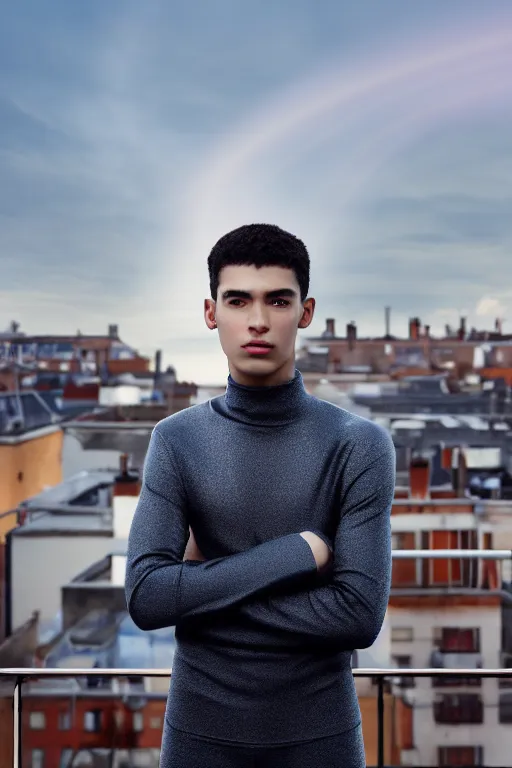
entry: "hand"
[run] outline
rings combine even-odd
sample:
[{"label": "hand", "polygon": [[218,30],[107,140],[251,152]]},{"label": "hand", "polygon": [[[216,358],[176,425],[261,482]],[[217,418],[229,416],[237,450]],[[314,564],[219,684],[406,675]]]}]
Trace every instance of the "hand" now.
[{"label": "hand", "polygon": [[188,542],[184,553],[183,560],[184,562],[188,560],[201,561],[206,561],[206,559],[198,548],[193,532],[191,528],[189,528],[190,534]]},{"label": "hand", "polygon": [[317,565],[317,570],[320,572],[324,571],[330,563],[332,558],[332,552],[325,542],[317,535],[310,531],[305,531],[300,534],[307,542],[311,549]]}]

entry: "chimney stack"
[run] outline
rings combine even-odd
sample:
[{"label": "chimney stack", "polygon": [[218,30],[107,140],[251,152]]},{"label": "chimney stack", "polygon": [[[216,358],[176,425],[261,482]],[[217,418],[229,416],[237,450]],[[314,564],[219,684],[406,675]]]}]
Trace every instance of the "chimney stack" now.
[{"label": "chimney stack", "polygon": [[120,455],[120,470],[114,481],[113,493],[114,497],[125,496],[139,496],[141,484],[140,482],[139,473],[135,470],[131,470],[128,465],[129,456],[125,453]]},{"label": "chimney stack", "polygon": [[109,338],[114,339],[118,339],[119,337],[119,329],[117,324],[110,324],[108,327],[108,334]]},{"label": "chimney stack", "polygon": [[425,336],[427,339],[430,338],[430,325],[425,325],[424,329],[425,335]]},{"label": "chimney stack", "polygon": [[452,471],[453,457],[453,448],[449,446],[443,446],[441,453],[441,468],[447,471]]},{"label": "chimney stack", "polygon": [[355,344],[357,337],[357,327],[354,321],[349,322],[346,327],[346,332],[348,343],[349,350],[354,350]]},{"label": "chimney stack", "polygon": [[391,311],[391,307],[387,306],[386,308],[385,306],[385,337],[388,338],[390,337],[390,323]]},{"label": "chimney stack", "polygon": [[452,484],[457,497],[461,498],[465,497],[468,477],[467,476],[467,465],[465,455],[463,448],[459,447],[457,450],[456,463],[456,467],[452,468]]},{"label": "chimney stack", "polygon": [[465,316],[460,318],[460,323],[458,331],[458,338],[461,342],[462,341],[466,338],[466,320]]},{"label": "chimney stack", "polygon": [[414,317],[409,320],[409,340],[418,340],[420,335],[421,322],[418,317]]},{"label": "chimney stack", "polygon": [[501,318],[496,318],[495,323],[495,329],[497,333],[501,336],[502,334],[502,322]]},{"label": "chimney stack", "polygon": [[335,319],[329,317],[326,321],[326,328],[325,335],[329,337],[335,337]]},{"label": "chimney stack", "polygon": [[154,384],[156,387],[160,379],[161,373],[161,363],[162,351],[158,349],[155,354],[155,365],[154,380]]}]

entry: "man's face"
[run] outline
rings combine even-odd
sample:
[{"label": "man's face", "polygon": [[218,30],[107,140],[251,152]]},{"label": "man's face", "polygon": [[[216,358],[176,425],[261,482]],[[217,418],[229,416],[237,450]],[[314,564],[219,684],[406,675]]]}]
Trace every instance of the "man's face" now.
[{"label": "man's face", "polygon": [[[312,319],[315,299],[308,299],[301,304],[299,285],[293,270],[276,266],[257,268],[251,265],[226,266],[220,271],[217,301],[205,300],[205,320],[211,328],[214,319],[217,325],[221,346],[228,359],[230,373],[237,382],[248,386],[259,385],[263,386],[282,383],[293,377],[295,365],[295,344],[298,327],[307,327]],[[247,346],[251,343],[264,342],[273,346],[265,349]]]}]

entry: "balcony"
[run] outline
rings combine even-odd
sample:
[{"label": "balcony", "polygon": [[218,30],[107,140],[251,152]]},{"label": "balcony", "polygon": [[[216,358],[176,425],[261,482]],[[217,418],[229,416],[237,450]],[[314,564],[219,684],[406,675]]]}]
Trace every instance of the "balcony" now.
[{"label": "balcony", "polygon": [[503,596],[512,595],[510,591],[511,579],[511,550],[475,549],[447,548],[449,549],[393,549],[392,594],[393,596],[416,594],[457,592],[459,595],[494,594]]},{"label": "balcony", "polygon": [[[393,550],[394,565],[408,559],[419,566],[422,574],[424,563],[474,562],[478,579],[474,587],[461,587],[457,577],[447,584],[392,588],[387,628],[382,634],[384,652],[361,663],[371,669],[353,669],[363,720],[368,766],[512,765],[512,695],[509,687],[512,683],[512,592],[502,569],[511,558],[511,550],[414,550]],[[59,654],[57,646],[38,657],[46,666],[31,668],[35,662],[28,660],[3,661],[12,668],[0,670],[0,767],[75,768],[82,765],[97,768],[157,768],[170,671],[159,668],[171,663],[169,656],[151,656],[146,668],[139,648],[136,656],[84,657],[70,652],[65,641],[66,654]],[[86,613],[73,615],[69,631],[70,648],[98,638],[105,628],[97,622],[83,598],[77,602]],[[103,561],[85,573],[98,586],[106,566]],[[459,628],[458,609],[474,611],[463,630]],[[488,583],[488,564],[500,575],[495,586]],[[373,669],[381,663],[387,667],[392,654],[398,666],[393,669]],[[109,644],[119,635],[108,632]],[[105,604],[104,609],[113,616],[113,609]],[[73,605],[64,602],[67,612]]]},{"label": "balcony", "polygon": [[[167,686],[172,670],[108,669],[65,669],[12,668],[0,670],[0,759],[0,765],[18,768],[74,768],[80,766],[119,768],[157,768]],[[499,699],[499,724],[503,724],[501,737],[506,756],[500,763],[491,757],[486,761],[494,724],[485,725],[484,706],[479,696],[475,707],[467,695],[437,694],[432,706],[435,720],[443,723],[437,736],[438,743],[431,745],[428,760],[423,759],[415,742],[413,729],[414,709],[405,700],[408,694],[396,689],[397,669],[353,669],[356,687],[360,681],[370,682],[374,695],[368,698],[368,686],[359,692],[368,767],[385,768],[406,764],[418,766],[495,765],[512,766],[512,751],[505,748],[510,737],[507,724],[512,722],[512,701]],[[415,678],[477,676],[483,681],[507,678],[512,681],[512,669],[458,670],[420,669],[400,669],[400,677]],[[447,733],[451,729],[454,736],[447,741]],[[418,712],[424,724],[426,714]],[[147,686],[148,680],[161,682]]]}]

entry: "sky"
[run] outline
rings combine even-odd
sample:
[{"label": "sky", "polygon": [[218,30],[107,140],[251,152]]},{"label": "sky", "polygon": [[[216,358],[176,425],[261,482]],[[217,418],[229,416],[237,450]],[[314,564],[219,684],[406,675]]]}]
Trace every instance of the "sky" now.
[{"label": "sky", "polygon": [[311,256],[311,292],[318,304],[311,328],[299,332],[299,343],[324,331],[326,317],[334,317],[340,334],[348,321],[357,321],[359,335],[384,333],[384,306],[392,306],[391,332],[406,335],[408,317],[418,315],[437,333],[464,314],[470,326],[493,328],[495,317],[504,319],[504,330],[512,333],[512,77],[512,4],[507,0],[418,0],[358,0],[187,0],[108,1],[28,0],[3,7],[0,42],[0,330],[16,319],[26,333],[105,333],[109,323],[117,323],[123,340],[149,356],[162,348],[164,365],[174,365],[179,378],[203,384],[225,384],[227,365],[217,338],[203,323],[203,302],[209,295],[206,259],[213,244],[226,232],[247,222],[273,222],[304,239]]}]

